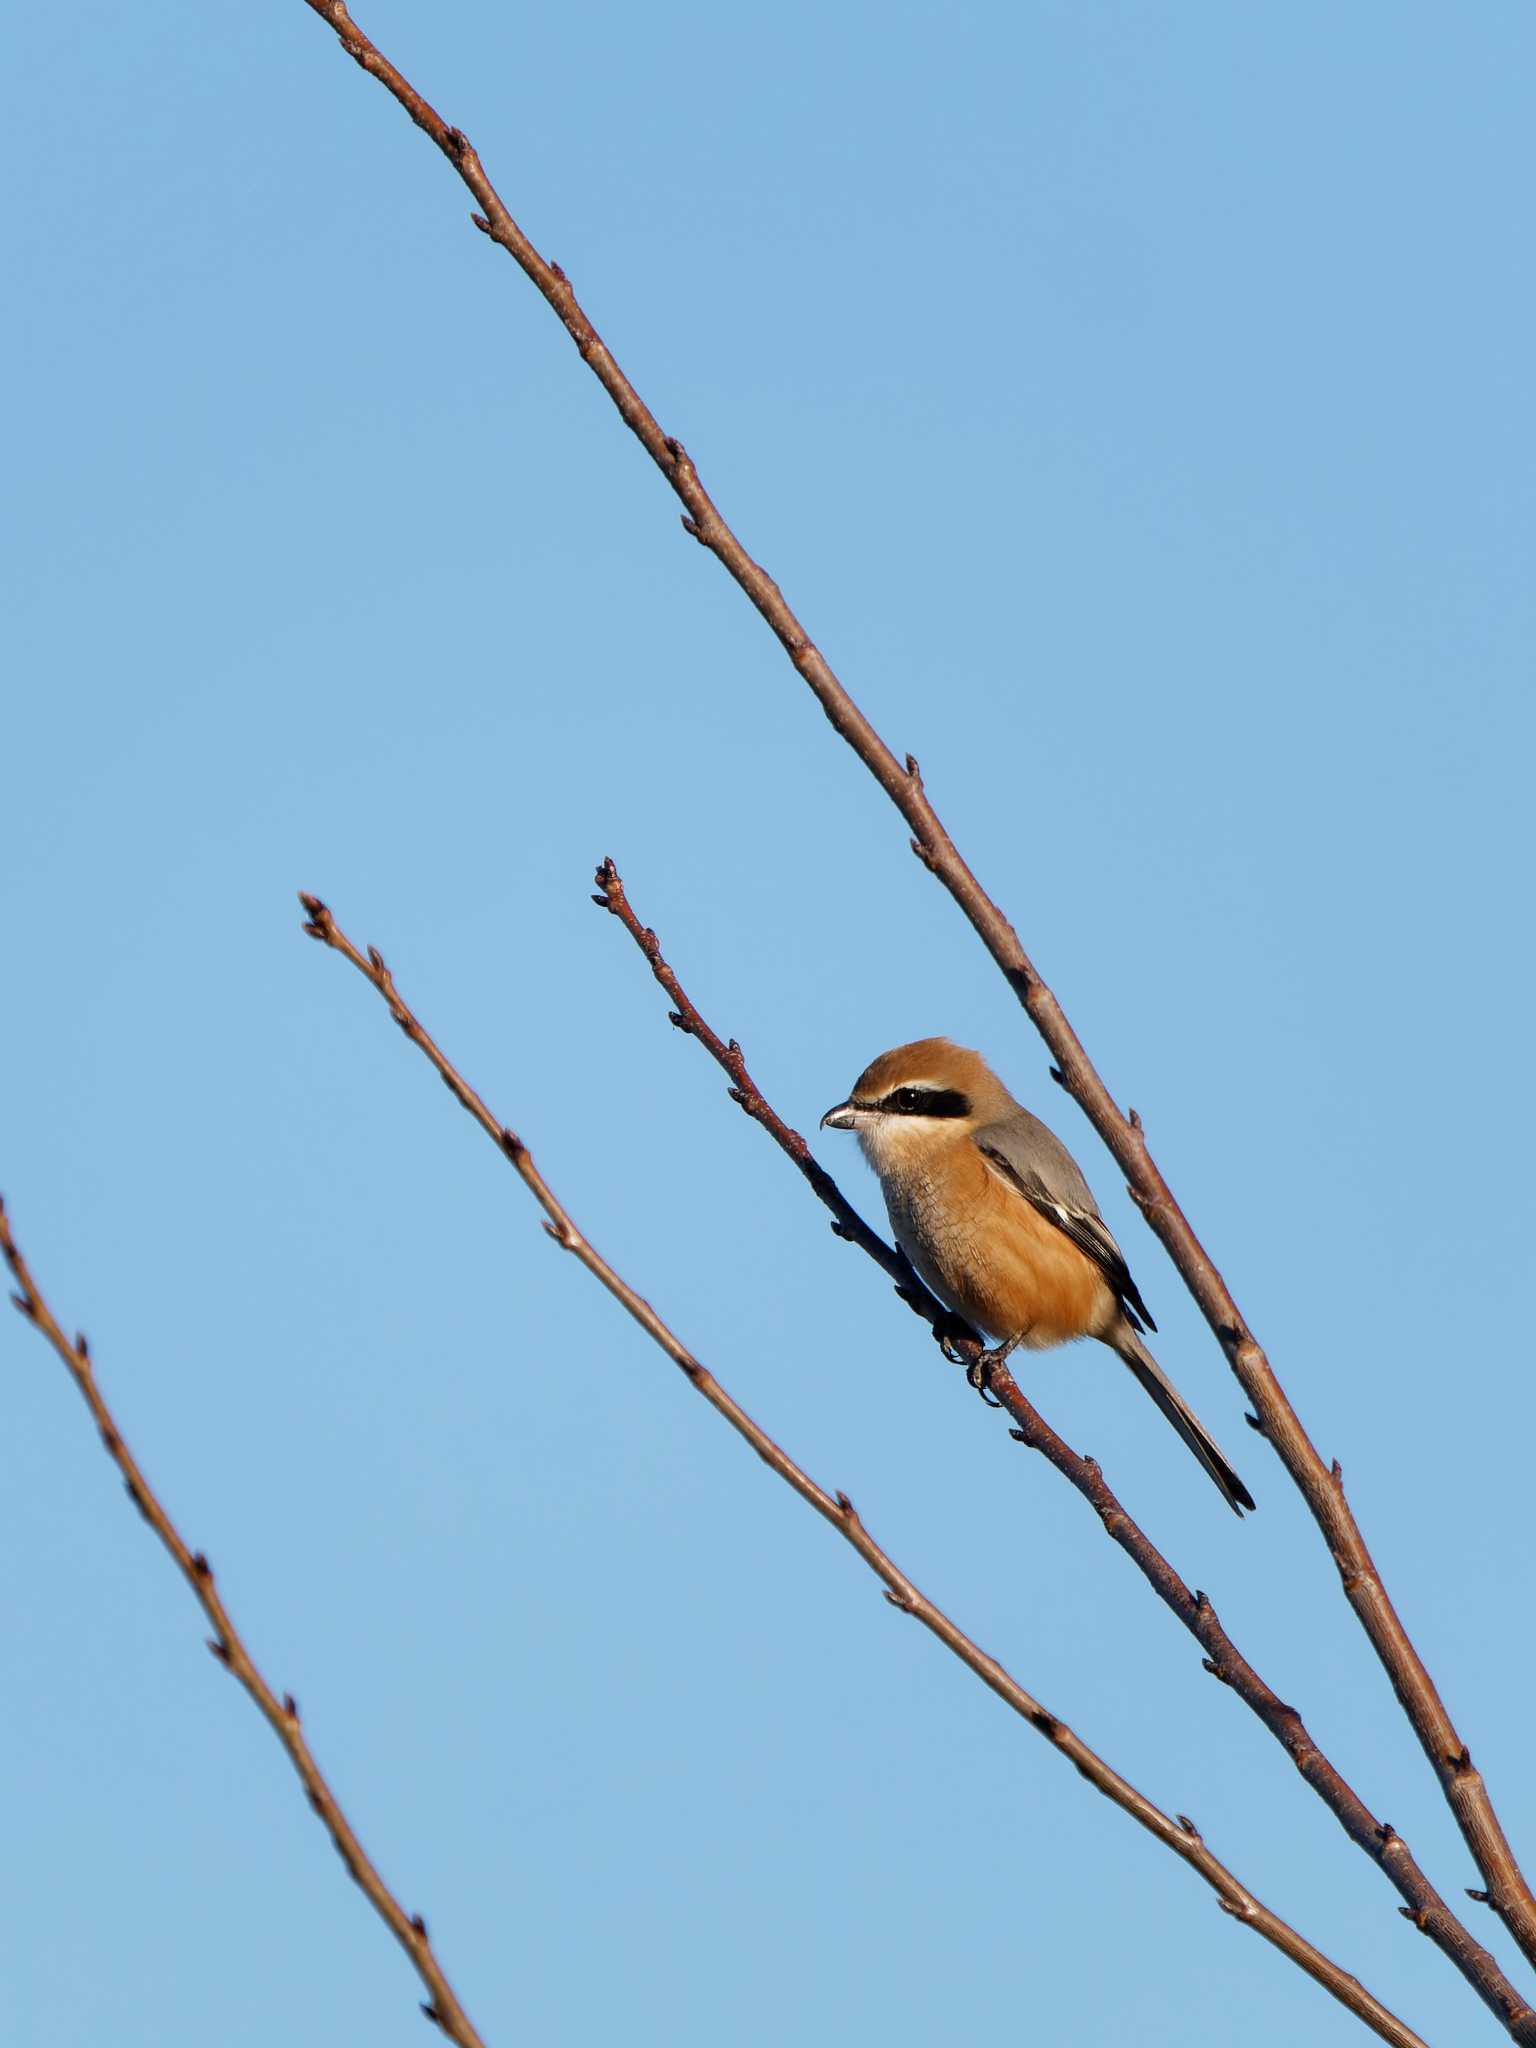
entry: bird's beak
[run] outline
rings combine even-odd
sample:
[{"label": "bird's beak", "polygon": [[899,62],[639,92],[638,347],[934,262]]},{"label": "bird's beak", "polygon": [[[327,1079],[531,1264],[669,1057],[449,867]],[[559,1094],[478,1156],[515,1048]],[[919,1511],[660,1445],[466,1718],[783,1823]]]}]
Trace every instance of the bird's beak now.
[{"label": "bird's beak", "polygon": [[820,1120],[820,1129],[830,1128],[838,1130],[852,1130],[857,1128],[860,1116],[859,1112],[851,1102],[845,1101],[828,1110]]}]

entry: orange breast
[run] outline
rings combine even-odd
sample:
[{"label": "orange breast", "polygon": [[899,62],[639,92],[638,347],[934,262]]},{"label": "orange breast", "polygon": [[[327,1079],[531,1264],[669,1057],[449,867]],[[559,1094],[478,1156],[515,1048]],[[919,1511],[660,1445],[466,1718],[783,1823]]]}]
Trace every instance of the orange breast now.
[{"label": "orange breast", "polygon": [[1107,1330],[1116,1318],[1117,1300],[1096,1264],[987,1167],[976,1147],[964,1141],[886,1195],[894,1229],[922,1276],[947,1303],[996,1340],[1020,1337],[1026,1347],[1041,1349]]}]

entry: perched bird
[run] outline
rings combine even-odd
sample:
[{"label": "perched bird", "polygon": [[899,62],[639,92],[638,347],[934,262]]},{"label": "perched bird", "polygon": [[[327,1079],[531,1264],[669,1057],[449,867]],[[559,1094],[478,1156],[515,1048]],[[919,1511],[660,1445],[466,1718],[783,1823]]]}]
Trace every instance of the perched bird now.
[{"label": "perched bird", "polygon": [[1255,1507],[1248,1489],[1143,1344],[1140,1332],[1156,1327],[1080,1170],[1060,1139],[1015,1100],[978,1054],[940,1037],[900,1045],[877,1058],[862,1072],[848,1098],[821,1118],[822,1127],[854,1132],[880,1181],[895,1238],[924,1281],[949,1308],[998,1341],[990,1358],[1000,1363],[1017,1345],[1040,1350],[1087,1336],[1101,1340],[1122,1358],[1237,1512]]}]

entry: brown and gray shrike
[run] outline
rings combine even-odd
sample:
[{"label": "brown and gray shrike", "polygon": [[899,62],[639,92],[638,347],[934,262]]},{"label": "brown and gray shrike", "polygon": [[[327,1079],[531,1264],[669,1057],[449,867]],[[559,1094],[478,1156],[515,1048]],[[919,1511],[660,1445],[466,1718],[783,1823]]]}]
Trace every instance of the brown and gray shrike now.
[{"label": "brown and gray shrike", "polygon": [[941,1038],[928,1038],[886,1051],[863,1071],[847,1099],[827,1112],[821,1126],[856,1132],[866,1158],[879,1178],[895,1238],[923,1280],[945,1305],[996,1340],[998,1360],[1016,1348],[1043,1349],[1084,1337],[1098,1338],[1125,1362],[1237,1513],[1255,1506],[1249,1491],[1142,1342],[1141,1332],[1155,1325],[1079,1168],[1059,1138],[1015,1100],[978,1054]]}]

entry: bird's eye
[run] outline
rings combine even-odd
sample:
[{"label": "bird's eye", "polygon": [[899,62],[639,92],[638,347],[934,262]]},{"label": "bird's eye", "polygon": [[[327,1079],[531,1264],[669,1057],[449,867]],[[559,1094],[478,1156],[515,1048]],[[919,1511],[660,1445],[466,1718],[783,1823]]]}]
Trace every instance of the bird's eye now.
[{"label": "bird's eye", "polygon": [[923,1106],[924,1094],[921,1089],[910,1086],[903,1086],[896,1091],[894,1097],[894,1105],[900,1112],[918,1112]]}]

